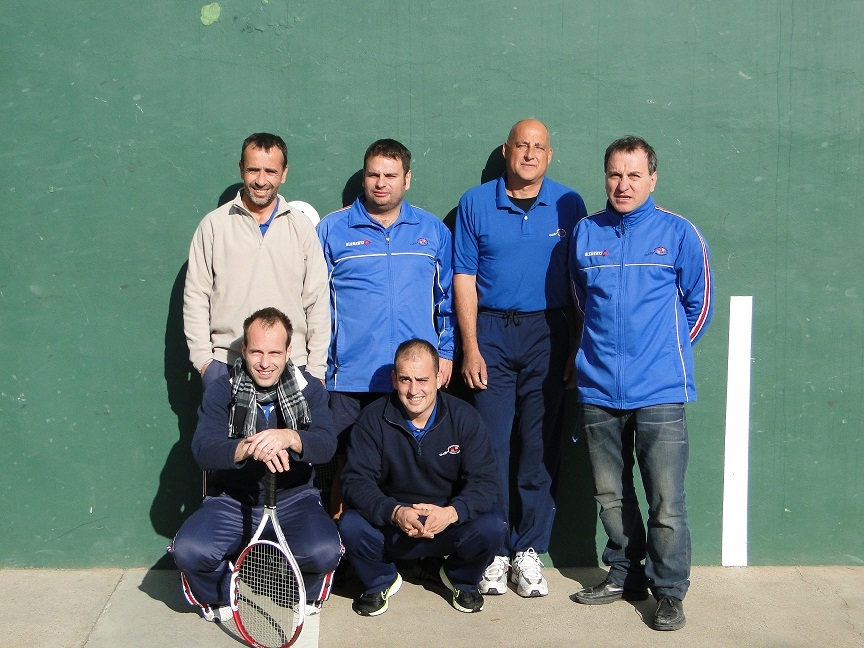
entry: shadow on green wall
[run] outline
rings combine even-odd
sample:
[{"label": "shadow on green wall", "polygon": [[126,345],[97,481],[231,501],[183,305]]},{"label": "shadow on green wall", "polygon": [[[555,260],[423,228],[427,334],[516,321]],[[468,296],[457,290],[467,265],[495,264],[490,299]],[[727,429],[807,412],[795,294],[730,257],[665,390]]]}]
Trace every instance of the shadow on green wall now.
[{"label": "shadow on green wall", "polygon": [[354,201],[357,198],[362,195],[364,191],[363,186],[363,169],[361,168],[351,175],[345,184],[341,195],[342,205],[344,207],[350,206]]},{"label": "shadow on green wall", "polygon": [[[202,502],[202,476],[191,452],[191,444],[197,423],[197,410],[201,403],[202,391],[200,376],[191,363],[183,325],[183,293],[188,262],[184,262],[175,278],[169,299],[164,342],[164,377],[166,382],[169,404],[177,419],[178,439],[169,452],[160,475],[159,486],[150,509],[151,524],[156,532],[171,542],[182,524]],[[216,208],[234,199],[243,183],[232,183],[219,195]],[[166,553],[154,564],[153,569],[175,569],[173,559]]]},{"label": "shadow on green wall", "polygon": [[[219,197],[218,201],[217,208],[233,200],[243,186],[243,183],[234,183],[226,188]],[[181,287],[181,299],[180,303],[181,315],[181,333],[182,331],[182,284]],[[185,265],[183,271],[185,279]],[[187,348],[187,355],[188,353],[188,346]]]},{"label": "shadow on green wall", "polygon": [[[505,162],[501,147],[497,146],[490,152],[485,165],[480,174],[480,184],[490,181],[499,177],[505,172]],[[454,206],[446,215],[442,220],[451,232],[455,234],[455,223],[457,208]]]},{"label": "shadow on green wall", "polygon": [[[178,439],[169,452],[159,478],[159,486],[150,509],[151,524],[156,532],[170,542],[184,521],[200,504],[202,497],[202,477],[191,452],[191,442],[197,423],[197,409],[200,403],[202,394],[200,376],[191,364],[183,327],[183,291],[187,266],[185,262],[177,274],[170,294],[165,333],[164,368],[169,404],[177,419]],[[169,555],[165,554],[154,564],[153,569],[174,569],[174,563]]]},{"label": "shadow on green wall", "polygon": [[596,542],[597,509],[593,494],[593,481],[587,447],[583,439],[574,439],[577,426],[577,402],[575,390],[568,390],[565,397],[561,441],[561,458],[557,485],[556,504],[557,510],[550,543],[549,555],[556,568],[577,567],[593,567],[598,565]]}]

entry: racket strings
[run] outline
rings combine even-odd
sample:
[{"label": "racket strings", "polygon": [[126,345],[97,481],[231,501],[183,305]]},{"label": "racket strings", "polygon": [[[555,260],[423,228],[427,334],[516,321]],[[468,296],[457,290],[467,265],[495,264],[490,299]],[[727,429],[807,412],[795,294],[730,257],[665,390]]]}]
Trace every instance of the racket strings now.
[{"label": "racket strings", "polygon": [[301,598],[296,574],[284,553],[274,544],[263,542],[250,546],[239,568],[236,581],[236,602],[241,624],[248,635],[259,645],[268,648],[280,648],[290,642],[302,617],[299,606],[306,604]]}]

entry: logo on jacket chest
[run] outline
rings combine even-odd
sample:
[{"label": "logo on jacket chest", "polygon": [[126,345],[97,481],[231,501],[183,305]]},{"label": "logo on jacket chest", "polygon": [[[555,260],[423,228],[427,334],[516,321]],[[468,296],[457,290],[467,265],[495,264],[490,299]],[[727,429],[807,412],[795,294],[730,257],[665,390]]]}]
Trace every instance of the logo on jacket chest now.
[{"label": "logo on jacket chest", "polygon": [[450,445],[446,450],[437,456],[454,455],[460,454],[461,450],[460,445]]},{"label": "logo on jacket chest", "polygon": [[365,246],[369,246],[372,242],[368,239],[363,239],[363,240],[347,242],[345,244],[346,247]]},{"label": "logo on jacket chest", "polygon": [[601,251],[587,251],[582,255],[585,257],[604,257],[609,255],[609,251],[605,249]]}]

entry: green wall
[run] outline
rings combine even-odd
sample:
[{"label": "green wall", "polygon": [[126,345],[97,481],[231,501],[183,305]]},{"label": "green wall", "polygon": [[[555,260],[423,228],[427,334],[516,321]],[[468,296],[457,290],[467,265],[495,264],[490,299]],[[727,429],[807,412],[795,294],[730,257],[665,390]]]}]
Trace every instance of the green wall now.
[{"label": "green wall", "polygon": [[[487,160],[517,119],[534,115],[549,124],[555,152],[549,175],[581,191],[590,210],[603,207],[602,154],[610,140],[630,132],[645,136],[660,156],[657,202],[695,221],[711,243],[717,290],[714,324],[696,350],[700,401],[688,409],[693,442],[688,494],[696,564],[720,562],[728,305],[730,295],[754,295],[750,524],[750,559],[752,564],[861,564],[864,560],[864,444],[862,438],[864,363],[861,205],[864,92],[864,2],[849,1],[470,2],[224,0],[218,22],[202,25],[200,1],[153,0],[147,3],[52,2],[8,4],[0,17],[0,188],[4,207],[0,221],[0,415],[3,531],[0,537],[0,566],[76,567],[165,565],[163,548],[200,497],[200,481],[188,449],[200,387],[190,374],[180,320],[183,268],[193,228],[237,177],[240,142],[251,132],[268,129],[286,137],[292,167],[283,194],[312,203],[323,214],[341,206],[343,189],[373,139],[396,136],[416,155],[410,200],[444,217],[466,189],[478,183]],[[599,540],[583,445],[567,442],[552,557],[556,564],[595,564]]]}]

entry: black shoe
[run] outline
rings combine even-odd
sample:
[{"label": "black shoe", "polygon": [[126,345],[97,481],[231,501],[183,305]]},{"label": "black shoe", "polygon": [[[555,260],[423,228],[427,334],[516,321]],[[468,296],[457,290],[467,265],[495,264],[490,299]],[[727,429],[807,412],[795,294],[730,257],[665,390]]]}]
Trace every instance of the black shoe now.
[{"label": "black shoe", "polygon": [[658,605],[653,622],[653,629],[660,631],[672,631],[680,629],[685,625],[686,621],[683,608],[683,604],[680,599],[670,596],[664,596],[659,600]]},{"label": "black shoe", "polygon": [[477,590],[471,592],[459,590],[455,590],[452,602],[453,607],[460,612],[469,613],[474,613],[482,611],[484,606],[484,599],[482,594]]},{"label": "black shoe", "polygon": [[465,591],[455,588],[452,584],[447,575],[443,565],[442,565],[439,572],[441,580],[448,588],[452,593],[452,604],[455,609],[461,612],[468,613],[473,613],[482,611],[484,604],[484,599],[478,590],[469,591]]},{"label": "black shoe", "polygon": [[579,603],[589,605],[594,605],[605,604],[620,600],[635,601],[640,601],[648,599],[648,593],[647,588],[637,589],[623,587],[612,582],[608,578],[601,583],[593,587],[585,588],[574,594],[572,598]]},{"label": "black shoe", "polygon": [[396,580],[385,590],[380,592],[370,593],[363,593],[353,602],[352,609],[358,614],[362,616],[377,616],[382,614],[387,611],[389,605],[387,600],[398,591],[402,584],[402,577],[397,573]]},{"label": "black shoe", "polygon": [[443,558],[437,557],[422,557],[415,562],[413,570],[413,576],[420,581],[439,582],[439,575],[440,569],[443,564]]}]

